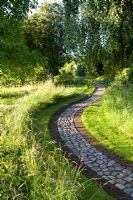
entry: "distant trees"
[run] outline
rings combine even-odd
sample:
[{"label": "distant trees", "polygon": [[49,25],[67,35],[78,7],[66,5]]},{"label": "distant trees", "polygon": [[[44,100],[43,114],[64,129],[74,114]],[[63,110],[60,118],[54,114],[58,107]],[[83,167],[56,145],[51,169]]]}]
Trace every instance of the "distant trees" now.
[{"label": "distant trees", "polygon": [[[105,71],[116,71],[121,69],[125,67],[131,67],[132,63],[133,55],[133,50],[132,46],[133,42],[133,1],[131,0],[85,0],[63,0],[64,4],[65,12],[66,27],[65,31],[69,38],[69,43],[72,44],[72,43],[76,44],[76,49],[74,45],[74,49],[73,52],[76,52],[77,59],[82,67],[86,68],[86,73],[93,73],[97,72],[99,75],[99,66],[104,66]],[[73,26],[77,27],[77,31],[74,32],[75,36],[71,38],[70,35],[71,35],[70,30],[72,30],[73,35]],[[73,22],[71,26],[71,21]],[[69,27],[69,30],[66,28]]]},{"label": "distant trees", "polygon": [[63,4],[51,3],[43,3],[38,12],[26,18],[29,10],[37,5],[37,0],[8,0],[10,1],[3,0],[0,4],[0,60],[1,74],[9,80],[9,76],[19,79],[23,83],[27,80],[38,80],[45,78],[49,74],[56,75],[59,73],[59,69],[67,62],[75,61],[78,66],[78,71],[87,76],[100,75],[104,73],[113,73],[126,67],[133,67],[133,0],[63,0]]},{"label": "distant trees", "polygon": [[58,69],[64,64],[64,55],[65,49],[63,36],[64,28],[64,16],[63,9],[62,5],[56,3],[50,4],[52,3],[44,3],[40,8],[38,12],[34,14],[26,20],[24,27],[25,36],[27,45],[29,47],[30,51],[38,49],[37,50],[47,59],[48,64],[48,68],[47,66],[48,71],[54,75],[58,73]]},{"label": "distant trees", "polygon": [[37,78],[36,74],[40,76],[41,75],[38,74],[43,72],[43,68],[46,64],[46,62],[42,56],[41,53],[35,51],[31,52],[28,49],[26,45],[22,28],[23,19],[27,16],[26,15],[30,8],[31,8],[35,5],[37,1],[31,1],[27,0],[21,1],[18,0],[14,1],[11,0],[7,1],[4,0],[0,2],[0,69],[1,81],[6,84],[11,83],[24,84],[26,81],[38,79]]},{"label": "distant trees", "polygon": [[22,84],[29,80],[34,80],[37,78],[35,73],[37,69],[36,69],[38,65],[39,70],[41,66],[41,74],[43,70],[43,69],[46,65],[47,64],[43,56],[39,52],[35,51],[30,52],[27,47],[25,41],[23,32],[22,27],[22,22],[19,22],[14,19],[10,20],[5,17],[4,17],[2,21],[0,21],[0,25],[2,28],[2,32],[0,36],[0,72],[2,77],[2,81],[6,84],[11,83],[18,83],[16,84],[22,83]]}]

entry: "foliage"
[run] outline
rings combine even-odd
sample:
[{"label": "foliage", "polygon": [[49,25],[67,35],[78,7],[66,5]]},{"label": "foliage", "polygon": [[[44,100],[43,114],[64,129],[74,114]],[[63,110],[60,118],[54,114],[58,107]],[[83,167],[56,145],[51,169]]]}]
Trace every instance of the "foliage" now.
[{"label": "foliage", "polygon": [[[1,178],[2,185],[1,191],[1,195],[4,200],[8,197],[13,198],[19,197],[19,199],[49,199],[52,194],[52,189],[56,191],[53,195],[58,196],[62,199],[61,196],[67,195],[65,191],[65,187],[68,192],[65,182],[70,186],[75,179],[72,178],[72,174],[77,172],[73,171],[71,175],[66,170],[62,171],[63,166],[64,164],[69,172],[71,167],[67,166],[66,161],[62,162],[62,157],[59,151],[54,149],[49,149],[52,143],[47,139],[47,133],[43,142],[43,152],[40,145],[36,141],[35,136],[30,125],[32,118],[31,113],[37,111],[40,107],[47,108],[47,103],[53,102],[55,97],[62,93],[62,96],[72,95],[75,89],[66,89],[62,87],[55,88],[55,86],[50,82],[48,82],[43,85],[38,86],[37,90],[34,91],[30,94],[17,100],[10,111],[3,107],[3,127],[1,137],[2,172],[3,176]],[[62,173],[66,173],[66,182]],[[62,192],[62,186],[64,189]],[[45,163],[46,159],[48,161]],[[61,176],[63,178],[61,181]],[[68,178],[70,175],[70,179]]]},{"label": "foliage", "polygon": [[11,83],[20,84],[24,84],[24,82],[29,81],[34,81],[40,79],[41,77],[45,78],[46,76],[46,72],[45,67],[47,63],[46,59],[40,54],[40,52],[35,51],[29,52],[28,48],[26,46],[23,33],[22,30],[22,23],[18,21],[15,19],[9,19],[5,17],[0,21],[0,26],[3,27],[3,32],[1,36],[0,34],[0,56],[1,76],[1,82],[4,84],[13,84]]},{"label": "foliage", "polygon": [[38,1],[36,0],[22,0],[24,1],[18,0],[7,0],[9,1],[5,0],[2,0],[0,3],[0,15],[3,14],[3,15],[8,17],[10,18],[21,19],[25,17],[29,11],[30,7],[31,9],[35,8],[36,5]]},{"label": "foliage", "polygon": [[[67,62],[75,60],[78,65],[78,73],[81,73],[88,78],[104,74],[115,73],[126,67],[132,68],[132,64],[133,54],[132,50],[133,36],[133,25],[132,21],[133,15],[133,2],[124,0],[123,1],[105,0],[83,1],[79,0],[63,1],[63,5],[55,3],[44,3],[38,12],[30,16],[26,21],[22,22],[25,17],[29,9],[36,5],[37,1],[36,0],[12,1],[11,0],[7,1],[4,0],[1,4],[0,15],[0,63],[2,78],[2,82],[6,84],[11,83],[22,84],[29,81],[33,81],[45,79],[51,74],[54,75],[58,75],[60,68]],[[73,77],[69,73],[67,82],[70,82]]]},{"label": "foliage", "polygon": [[31,0],[18,1],[20,0],[14,1],[10,0],[8,1],[3,1],[1,2],[0,13],[0,70],[0,77],[2,84],[23,84],[27,82],[33,81],[37,81],[43,79],[41,78],[46,79],[47,71],[45,67],[47,66],[47,62],[44,56],[42,56],[40,52],[36,50],[31,52],[28,49],[26,45],[22,28],[22,19],[26,17],[26,15],[30,8],[32,8],[36,5],[37,1],[35,0],[29,1]]},{"label": "foliage", "polygon": [[[96,74],[96,73],[100,75],[104,72],[109,73],[113,71],[115,72],[126,67],[131,67],[132,63],[132,58],[133,54],[132,50],[133,34],[133,27],[132,23],[133,13],[133,5],[132,1],[112,1],[114,0],[106,1],[96,1],[98,0],[90,1],[82,1],[78,0],[74,1],[64,1],[65,15],[65,36],[69,38],[67,42],[71,48],[69,52],[72,56],[72,51],[76,57],[79,63],[86,69],[86,73],[92,74]],[[75,27],[74,36],[73,35],[73,28]],[[102,65],[97,69],[98,64]],[[75,46],[71,46],[74,42]],[[72,39],[70,36],[72,33]]]},{"label": "foliage", "polygon": [[[55,145],[54,141],[52,141],[48,128],[48,123],[52,115],[60,108],[69,103],[84,97],[86,92],[86,88],[78,87],[67,88],[62,86],[57,88],[51,81],[49,81],[43,84],[33,85],[29,85],[21,87],[16,87],[2,88],[2,108],[2,119],[0,147],[1,159],[0,164],[1,175],[0,179],[1,183],[0,190],[1,199],[8,199],[6,198],[24,200],[29,199],[33,200],[34,199],[38,200],[42,199],[47,200],[51,199],[68,200],[80,199],[85,200],[89,197],[90,199],[95,194],[95,200],[100,200],[104,199],[111,200],[113,199],[102,190],[100,186],[99,189],[95,184],[80,175],[80,171],[71,165],[67,159],[63,157],[62,152]],[[91,87],[87,92],[93,91]],[[11,99],[15,97],[15,100]]]},{"label": "foliage", "polygon": [[[2,141],[4,142],[2,146],[3,153],[6,159],[2,161],[2,169],[3,175],[1,180],[3,184],[2,185],[2,192],[1,194],[2,198],[7,198],[8,195],[11,198],[15,198],[19,195],[19,199],[26,199],[24,198],[33,199],[38,199],[42,198],[43,192],[43,184],[45,188],[45,195],[43,198],[47,199],[48,195],[52,195],[52,191],[56,185],[59,187],[58,181],[56,177],[52,166],[54,165],[54,167],[59,173],[56,172],[58,179],[63,167],[58,165],[58,170],[56,164],[57,163],[63,164],[62,159],[59,155],[58,150],[54,151],[49,151],[46,157],[46,151],[47,147],[46,140],[44,145],[45,149],[45,153],[43,159],[43,160],[47,160],[46,167],[44,162],[43,166],[40,162],[39,164],[37,157],[38,156],[40,147],[35,145],[35,139],[30,130],[30,137],[28,137],[29,131],[28,132],[29,113],[30,109],[36,109],[37,104],[42,102],[45,98],[50,100],[53,96],[58,94],[57,90],[52,90],[57,92],[49,94],[49,91],[52,91],[48,83],[43,86],[40,86],[36,92],[25,98],[22,98],[17,102],[22,101],[23,103],[23,113],[20,105],[16,102],[14,106],[15,110],[4,117],[5,123],[5,128],[9,129],[8,137],[5,138],[3,133]],[[41,183],[39,176],[40,172],[42,177],[44,174],[44,182]],[[42,88],[48,88],[42,96]],[[17,116],[18,113],[21,114],[19,120]],[[43,169],[45,169],[45,174],[41,173]],[[40,187],[36,187],[38,183],[40,183]],[[64,177],[62,173],[63,179],[62,185],[64,181]],[[10,182],[10,188],[7,184]],[[15,166],[14,169],[10,166]],[[59,160],[57,161],[57,154]],[[66,183],[68,180],[68,173],[67,178]],[[58,191],[57,193],[53,195],[58,195]],[[13,123],[15,126],[10,125]],[[14,139],[14,133],[15,135],[15,142]],[[49,142],[48,145],[52,145]],[[40,98],[42,99],[38,98],[38,94]],[[46,101],[44,107],[47,103]],[[56,158],[56,163],[55,161],[55,156]],[[60,188],[58,190],[60,193]],[[14,122],[17,120],[17,123]],[[60,92],[62,92],[62,88]],[[17,169],[17,171],[13,170]],[[41,189],[38,191],[39,188]],[[61,181],[61,179],[58,180]],[[64,191],[63,194],[64,197]],[[70,186],[70,181],[69,186]]]},{"label": "foliage", "polygon": [[133,68],[131,68],[128,75],[128,80],[129,82],[133,82]]},{"label": "foliage", "polygon": [[[63,0],[64,5],[55,3],[51,4],[45,3],[41,6],[39,11],[24,21],[30,9],[34,8],[37,4],[37,0],[3,0],[0,3],[0,73],[2,83],[6,85],[12,84],[21,85],[28,83],[46,80],[50,74],[55,75],[59,74],[56,78],[56,82],[67,85],[77,84],[78,87],[67,88],[63,86],[57,87],[52,83],[48,82],[44,84],[14,88],[2,88],[1,95],[1,113],[2,120],[1,127],[0,154],[1,158],[0,169],[1,175],[0,179],[1,184],[0,189],[2,199],[47,199],[58,199],[62,200],[81,199],[85,200],[98,190],[95,199],[113,199],[92,184],[92,187],[86,183],[87,187],[87,192],[80,195],[78,190],[82,188],[80,184],[81,180],[79,171],[72,167],[67,160],[63,158],[60,151],[55,146],[49,135],[48,125],[51,115],[60,108],[68,103],[81,98],[87,93],[80,87],[81,83],[86,83],[86,78],[104,74],[105,72],[111,74],[119,73],[115,82],[109,89],[108,92],[101,102],[102,105],[95,108],[97,112],[97,118],[93,111],[88,119],[88,112],[85,114],[89,123],[97,138],[102,140],[109,148],[133,161],[132,154],[133,149],[132,140],[132,85],[133,77],[132,64],[133,54],[132,50],[133,40],[133,3],[129,0],[118,1],[110,0]],[[131,68],[122,72],[121,71],[124,67]],[[115,129],[117,134],[112,135]],[[104,131],[99,134],[99,129]],[[75,59],[75,63],[70,61]]]},{"label": "foliage", "polygon": [[67,63],[59,70],[60,74],[70,74],[70,73],[74,76],[76,76],[77,72],[77,66],[75,62],[73,61],[69,63]]},{"label": "foliage", "polygon": [[24,30],[25,34],[26,42],[30,50],[35,50],[37,49],[43,56],[47,58],[48,66],[47,70],[48,69],[49,73],[55,74],[59,73],[58,72],[59,67],[63,65],[64,61],[63,59],[64,47],[63,42],[64,44],[63,37],[63,9],[61,5],[56,3],[51,4],[45,3],[41,6],[39,11],[28,18],[24,26]]},{"label": "foliage", "polygon": [[70,63],[66,63],[63,67],[59,69],[59,75],[55,77],[55,83],[58,84],[72,85],[75,84],[73,85],[78,85],[85,84],[86,83],[85,78],[86,77],[80,76],[78,74],[78,67],[75,61],[71,61]]}]

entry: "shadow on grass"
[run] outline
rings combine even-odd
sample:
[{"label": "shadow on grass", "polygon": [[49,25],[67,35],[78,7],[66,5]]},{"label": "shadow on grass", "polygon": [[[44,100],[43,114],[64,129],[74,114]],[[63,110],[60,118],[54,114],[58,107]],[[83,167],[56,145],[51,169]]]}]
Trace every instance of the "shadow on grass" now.
[{"label": "shadow on grass", "polygon": [[[85,97],[85,95],[73,94],[74,95],[64,96],[58,95],[53,98],[49,103],[42,103],[37,109],[32,112],[32,129],[35,136],[36,141],[40,143],[42,147],[44,144],[45,146],[45,141],[48,142],[52,142],[52,139],[50,133],[48,129],[49,121],[52,115],[57,111],[67,105],[73,102],[75,102]],[[56,146],[51,143],[50,143],[48,148],[51,150]]]},{"label": "shadow on grass", "polygon": [[[50,153],[52,151],[55,149],[55,144],[52,138],[48,129],[49,120],[54,113],[65,106],[71,103],[73,103],[77,101],[82,99],[86,95],[81,95],[75,94],[77,95],[70,95],[66,97],[59,95],[54,97],[54,99],[52,99],[51,103],[44,104],[39,107],[37,111],[32,114],[33,126],[32,125],[34,135],[37,142],[37,143],[41,144],[42,148],[45,146],[45,151]],[[79,181],[83,188],[79,191],[79,198],[77,199],[84,200],[90,199],[97,200],[114,200],[113,198],[109,196],[99,187],[93,182],[90,180],[89,180],[81,174]]]},{"label": "shadow on grass", "polygon": [[3,93],[1,94],[1,98],[5,99],[6,98],[20,98],[21,97],[29,94],[27,91],[23,92],[18,91],[20,92],[16,93],[18,92],[14,93]]}]

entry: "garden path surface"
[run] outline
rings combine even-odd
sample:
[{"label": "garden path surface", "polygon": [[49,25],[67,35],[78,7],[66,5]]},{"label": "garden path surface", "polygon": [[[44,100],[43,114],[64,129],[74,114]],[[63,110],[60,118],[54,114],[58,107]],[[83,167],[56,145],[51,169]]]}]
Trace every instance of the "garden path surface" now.
[{"label": "garden path surface", "polygon": [[91,143],[91,140],[86,139],[82,133],[82,131],[79,131],[75,124],[74,119],[77,113],[78,112],[87,106],[91,105],[91,104],[96,102],[105,92],[105,87],[102,82],[98,82],[95,90],[93,94],[89,97],[79,102],[65,108],[61,111],[55,114],[51,120],[50,125],[51,132],[55,140],[65,153],[69,154],[69,157],[77,163],[77,165],[82,165],[85,170],[85,174],[89,177],[94,178],[98,183],[102,184],[103,188],[109,193],[118,199],[123,200],[129,200],[133,199],[133,169],[128,168],[116,159],[111,157],[105,152],[100,150],[95,144],[96,143]]}]

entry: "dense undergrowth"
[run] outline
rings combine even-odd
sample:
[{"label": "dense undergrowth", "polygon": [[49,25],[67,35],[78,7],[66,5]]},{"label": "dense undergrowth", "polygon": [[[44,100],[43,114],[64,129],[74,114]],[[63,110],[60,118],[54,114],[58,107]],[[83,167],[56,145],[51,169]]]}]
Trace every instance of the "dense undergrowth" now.
[{"label": "dense undergrowth", "polygon": [[119,155],[123,156],[124,157],[129,160],[133,161],[133,105],[133,86],[132,82],[128,81],[127,78],[126,74],[126,70],[124,70],[121,74],[117,75],[113,83],[108,88],[106,93],[103,97],[98,103],[94,104],[86,109],[83,114],[82,119],[83,122],[86,128],[99,140],[106,146],[111,149]]},{"label": "dense undergrowth", "polygon": [[[66,88],[62,86],[55,87],[51,81],[44,83],[46,84],[31,86],[26,86],[19,88],[2,88],[1,108],[2,108],[1,116],[2,120],[1,129],[0,152],[0,170],[1,174],[0,181],[1,182],[0,189],[1,200],[9,199],[22,200],[26,199],[30,200],[58,200],[56,199],[62,200],[83,199],[81,200],[94,199],[98,200],[101,199],[109,200],[113,199],[91,182],[86,180],[80,173],[80,170],[72,166],[63,156],[61,150],[57,148],[50,136],[48,129],[48,123],[51,116],[55,111],[69,103],[84,97],[86,94],[86,87],[71,87]],[[88,91],[90,93],[92,90],[92,86]]]}]

